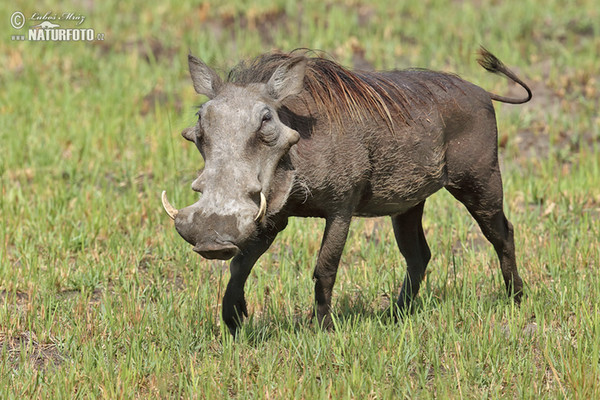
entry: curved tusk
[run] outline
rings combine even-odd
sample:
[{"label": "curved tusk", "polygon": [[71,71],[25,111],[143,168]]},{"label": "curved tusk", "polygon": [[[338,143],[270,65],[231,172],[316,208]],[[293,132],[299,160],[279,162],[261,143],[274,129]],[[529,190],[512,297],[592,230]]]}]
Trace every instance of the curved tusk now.
[{"label": "curved tusk", "polygon": [[174,220],[178,213],[178,210],[173,207],[169,202],[167,198],[166,191],[162,191],[162,193],[161,198],[163,207],[171,219]]},{"label": "curved tusk", "polygon": [[266,198],[262,191],[260,193],[260,205],[259,210],[255,218],[254,217],[254,221],[259,222],[261,222],[265,215],[266,214],[267,204]]}]

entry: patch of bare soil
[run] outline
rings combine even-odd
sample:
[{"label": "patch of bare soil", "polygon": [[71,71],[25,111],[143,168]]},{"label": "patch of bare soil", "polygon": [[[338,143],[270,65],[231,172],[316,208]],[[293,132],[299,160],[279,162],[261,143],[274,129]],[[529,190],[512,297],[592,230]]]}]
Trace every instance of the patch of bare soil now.
[{"label": "patch of bare soil", "polygon": [[4,352],[8,355],[8,359],[11,365],[15,368],[22,362],[23,358],[37,370],[42,370],[52,366],[60,365],[65,359],[58,348],[55,343],[43,343],[38,340],[35,333],[30,331],[24,331],[12,334],[0,333],[0,351]]},{"label": "patch of bare soil", "polygon": [[26,293],[22,292],[9,292],[5,290],[0,290],[0,300],[3,302],[11,300],[12,302],[13,300],[18,304],[23,303],[28,301],[29,297],[30,296]]},{"label": "patch of bare soil", "polygon": [[0,290],[0,302],[4,304],[4,303],[8,303],[8,307],[16,310],[20,310],[25,308],[29,300],[29,294],[22,292],[16,291],[16,292],[4,290]]}]

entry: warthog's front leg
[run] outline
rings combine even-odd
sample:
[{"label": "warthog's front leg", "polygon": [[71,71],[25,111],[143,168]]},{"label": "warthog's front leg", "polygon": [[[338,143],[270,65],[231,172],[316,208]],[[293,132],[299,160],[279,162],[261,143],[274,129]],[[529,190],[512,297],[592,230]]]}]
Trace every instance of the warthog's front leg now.
[{"label": "warthog's front leg", "polygon": [[329,329],[333,326],[330,314],[332,291],[335,281],[339,263],[345,244],[352,216],[340,215],[327,218],[325,230],[313,277],[315,281],[316,316],[319,325],[325,329]]},{"label": "warthog's front leg", "polygon": [[398,299],[396,312],[397,317],[410,310],[410,306],[412,301],[418,292],[426,270],[427,265],[431,257],[431,253],[425,238],[422,223],[422,218],[425,201],[424,201],[402,214],[394,216],[392,218],[394,233],[398,246],[407,263],[407,273]]},{"label": "warthog's front leg", "polygon": [[268,249],[279,232],[284,229],[287,224],[287,220],[259,234],[241,249],[240,253],[234,257],[230,265],[231,276],[226,289],[222,302],[222,317],[231,334],[235,336],[244,316],[248,317],[248,313],[244,293],[244,286],[253,266],[261,255]]}]

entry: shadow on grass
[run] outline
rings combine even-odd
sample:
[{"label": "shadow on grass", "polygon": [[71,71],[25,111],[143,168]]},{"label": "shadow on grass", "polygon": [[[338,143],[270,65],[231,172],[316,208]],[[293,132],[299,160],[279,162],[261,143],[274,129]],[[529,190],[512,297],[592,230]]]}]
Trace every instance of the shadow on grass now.
[{"label": "shadow on grass", "polygon": [[[482,302],[494,307],[499,306],[510,306],[512,302],[502,287],[484,296],[479,296],[474,292],[466,297],[462,294],[463,287],[443,285],[438,287],[423,290],[413,301],[409,309],[404,311],[399,311],[396,307],[396,297],[392,301],[389,295],[383,294],[374,299],[360,293],[356,294],[341,294],[337,300],[333,315],[334,329],[344,330],[362,323],[373,323],[386,327],[403,324],[403,322],[420,314],[438,311],[449,302],[458,303],[465,308],[469,308],[472,302]],[[240,340],[253,347],[278,338],[282,335],[297,335],[303,332],[309,334],[316,333],[321,329],[317,324],[312,310],[291,314],[281,310],[265,312],[259,315],[250,315],[241,328],[236,340]]]},{"label": "shadow on grass", "polygon": [[[242,326],[236,338],[251,346],[255,346],[286,335],[294,336],[301,333],[312,334],[318,333],[322,328],[318,326],[313,310],[308,310],[292,314],[278,310],[276,311],[269,311],[257,316],[251,314]],[[353,296],[349,294],[339,297],[333,314],[334,324],[334,329],[346,330],[347,325],[355,326],[357,322],[368,321],[383,325],[392,325],[401,322],[403,318],[411,317],[410,315],[423,309],[423,301],[416,299],[413,304],[410,314],[406,313],[398,318],[393,315],[394,308],[390,306],[389,296],[381,295],[377,301],[370,301],[363,295]]]}]

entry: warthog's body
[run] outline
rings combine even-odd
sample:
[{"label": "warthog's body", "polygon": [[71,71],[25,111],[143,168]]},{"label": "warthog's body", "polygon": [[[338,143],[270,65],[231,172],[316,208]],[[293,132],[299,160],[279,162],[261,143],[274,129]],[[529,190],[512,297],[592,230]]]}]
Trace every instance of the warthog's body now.
[{"label": "warthog's body", "polygon": [[528,101],[531,96],[529,89],[490,54],[484,51],[482,65],[491,71],[505,74],[528,89],[527,99],[508,99],[494,95],[454,75],[422,70],[353,73],[328,60],[291,54],[271,54],[260,57],[249,65],[240,65],[230,73],[228,82],[224,82],[202,62],[190,55],[190,70],[196,91],[211,98],[200,108],[198,125],[183,131],[183,137],[196,143],[205,160],[205,169],[191,187],[203,194],[197,203],[178,211],[170,210],[179,233],[204,257],[226,259],[233,257],[230,280],[223,301],[223,318],[233,334],[246,311],[244,285],[251,268],[292,216],[326,218],[326,228],[314,273],[317,319],[323,326],[330,326],[331,293],[352,216],[391,216],[397,242],[409,269],[398,300],[399,309],[405,309],[417,292],[431,255],[420,224],[425,198],[444,187],[467,207],[497,252],[507,289],[519,301],[523,284],[516,267],[512,227],[503,214],[502,184],[497,156],[497,130],[492,100],[516,103]]}]

